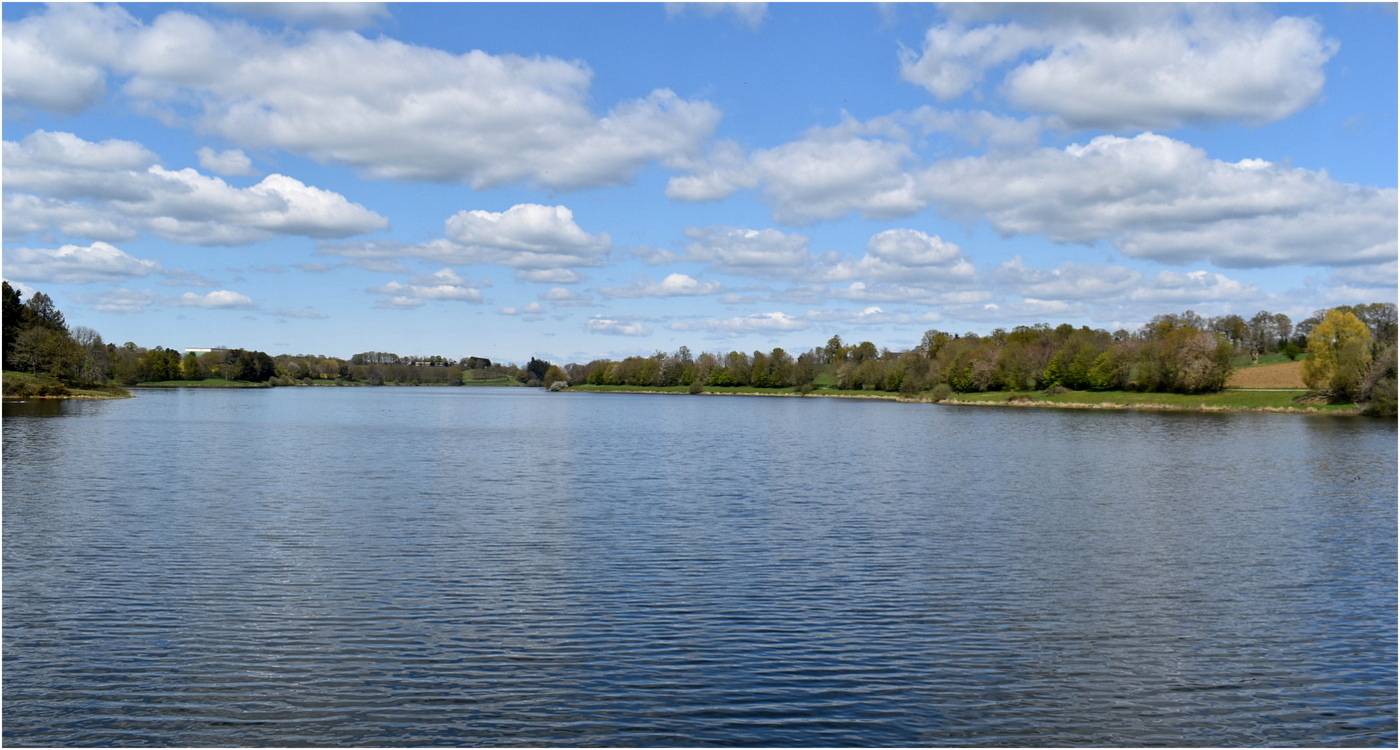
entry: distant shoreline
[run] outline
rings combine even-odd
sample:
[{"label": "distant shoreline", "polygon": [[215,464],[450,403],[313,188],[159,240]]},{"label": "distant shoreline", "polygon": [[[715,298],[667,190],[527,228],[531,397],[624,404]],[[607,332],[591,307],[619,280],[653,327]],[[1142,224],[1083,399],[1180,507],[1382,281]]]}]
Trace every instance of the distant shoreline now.
[{"label": "distant shoreline", "polygon": [[[928,398],[910,398],[892,394],[833,393],[816,390],[806,394],[789,391],[726,391],[706,390],[695,395],[677,388],[667,390],[643,387],[631,388],[616,386],[601,388],[594,386],[574,386],[567,390],[585,393],[614,393],[717,396],[803,397],[881,400],[903,403],[966,406],[1075,409],[1084,410],[1132,410],[1201,412],[1280,413],[1340,416],[1360,416],[1360,407],[1353,404],[1312,406],[1294,404],[1291,398],[1305,391],[1274,389],[1229,389],[1217,393],[1197,395],[1137,393],[1130,395],[1143,400],[1133,403],[1106,400],[1093,402],[1066,400],[1084,393],[1071,392],[1063,395],[1064,400],[1048,400],[1054,398],[1030,393],[1014,393],[960,394],[956,397],[935,401]],[[1228,403],[1232,395],[1242,400],[1265,401],[1256,404]],[[1168,398],[1168,402],[1146,400],[1154,398]]]},{"label": "distant shoreline", "polygon": [[[1032,392],[995,392],[959,394],[937,401],[927,397],[906,397],[895,393],[835,391],[825,388],[802,393],[794,389],[759,389],[738,386],[732,390],[709,387],[699,393],[691,393],[686,386],[660,387],[595,386],[585,384],[568,388],[564,392],[668,395],[733,396],[792,398],[808,397],[890,401],[899,403],[962,406],[1128,411],[1175,411],[1205,413],[1275,413],[1338,416],[1360,416],[1361,408],[1354,404],[1296,404],[1294,398],[1307,392],[1299,389],[1227,389],[1216,393],[1195,395],[1125,392],[1070,392],[1054,395]],[[68,393],[21,393],[5,396],[6,401],[71,399],[80,400],[101,400],[131,398],[137,395],[122,388],[119,392],[70,389]],[[271,389],[267,384],[228,382],[201,384],[175,382],[130,386],[134,390],[165,390],[174,388],[217,389]],[[385,384],[378,387],[455,387],[438,384]],[[374,387],[367,384],[316,384],[322,387]],[[279,389],[309,386],[274,386]],[[1124,397],[1131,400],[1112,400]]]}]

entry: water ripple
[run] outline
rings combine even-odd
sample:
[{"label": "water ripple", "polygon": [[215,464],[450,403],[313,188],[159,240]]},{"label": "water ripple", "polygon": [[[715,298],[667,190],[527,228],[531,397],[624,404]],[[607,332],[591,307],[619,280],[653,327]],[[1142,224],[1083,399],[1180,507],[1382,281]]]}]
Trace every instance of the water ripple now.
[{"label": "water ripple", "polygon": [[1280,415],[1077,414],[965,410],[799,399],[686,399],[427,389],[275,389],[254,394],[155,392],[127,402],[80,405],[47,419],[7,406],[4,427],[4,742],[11,746],[362,746],[1395,745],[1395,425]]}]

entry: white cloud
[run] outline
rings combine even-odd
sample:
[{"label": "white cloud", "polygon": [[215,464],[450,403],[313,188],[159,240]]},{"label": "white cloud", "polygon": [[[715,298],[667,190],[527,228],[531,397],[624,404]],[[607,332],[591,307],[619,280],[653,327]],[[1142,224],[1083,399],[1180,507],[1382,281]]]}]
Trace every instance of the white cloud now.
[{"label": "white cloud", "polygon": [[96,295],[74,295],[75,300],[89,305],[95,310],[102,312],[111,312],[130,313],[141,312],[158,301],[159,297],[156,293],[149,291],[134,291],[123,288],[119,288]]},{"label": "white cloud", "polygon": [[516,271],[515,277],[520,280],[534,283],[563,284],[579,283],[588,277],[584,274],[573,269],[555,268],[545,269],[520,269]]},{"label": "white cloud", "polygon": [[569,290],[562,287],[553,287],[539,297],[557,306],[566,306],[583,307],[594,306],[593,298],[589,295]]},{"label": "white cloud", "polygon": [[585,329],[591,333],[624,336],[646,336],[652,333],[644,324],[638,321],[595,316],[585,322]]},{"label": "white cloud", "polygon": [[673,18],[683,15],[690,10],[694,10],[706,18],[714,18],[722,14],[731,14],[736,21],[757,32],[767,16],[767,2],[666,2],[665,7],[667,16]]},{"label": "white cloud", "polygon": [[402,308],[419,307],[427,301],[456,301],[478,303],[483,301],[484,295],[477,285],[468,284],[462,277],[450,269],[445,268],[433,274],[415,277],[407,284],[395,281],[367,290],[373,294],[386,295],[376,304],[381,307]]},{"label": "white cloud", "polygon": [[1142,274],[1125,266],[1108,266],[1062,263],[1056,269],[1046,270],[1027,267],[1019,256],[998,266],[993,275],[999,281],[1008,285],[1020,296],[1044,299],[1100,299],[1121,295],[1138,283]]},{"label": "white cloud", "polygon": [[278,317],[295,319],[316,320],[329,318],[326,314],[314,310],[308,309],[293,310],[291,309],[272,310],[271,314]]},{"label": "white cloud", "polygon": [[126,242],[139,238],[141,233],[130,221],[112,212],[104,213],[89,204],[22,194],[6,194],[3,198],[4,213],[3,230],[5,240],[13,242],[21,241],[33,235],[48,236],[55,234],[108,242]]},{"label": "white cloud", "polygon": [[514,316],[514,315],[537,316],[545,314],[545,308],[537,302],[531,302],[520,308],[514,307],[504,307],[500,309],[501,314]]},{"label": "white cloud", "polygon": [[972,304],[957,306],[950,306],[944,309],[948,316],[963,320],[999,322],[1010,320],[1032,320],[1038,322],[1067,318],[1076,318],[1085,316],[1087,311],[1083,303],[1058,300],[1043,300],[1032,298],[1026,298],[1019,302]]},{"label": "white cloud", "polygon": [[812,277],[825,281],[846,281],[857,279],[870,281],[925,286],[969,285],[976,282],[975,268],[964,256],[959,246],[919,231],[910,229],[889,229],[873,235],[868,242],[866,255],[854,261],[844,261],[821,268]]},{"label": "white cloud", "polygon": [[[131,239],[141,230],[175,242],[204,245],[243,245],[282,235],[340,238],[388,228],[388,219],[335,193],[306,185],[291,177],[274,173],[249,188],[234,188],[219,178],[203,175],[193,169],[168,170],[155,163],[156,157],[137,143],[114,140],[94,144],[68,133],[35,132],[20,141],[3,143],[6,220],[32,232],[56,229],[72,236],[87,236],[106,240]],[[16,236],[7,226],[7,238]]]},{"label": "white cloud", "polygon": [[941,101],[947,101],[965,94],[981,82],[987,69],[1011,61],[1025,52],[1045,45],[1047,41],[1043,32],[1018,25],[990,25],[969,29],[956,22],[932,27],[926,32],[922,56],[906,47],[900,50],[902,78],[925,88]]},{"label": "white cloud", "polygon": [[256,173],[252,166],[250,158],[241,150],[235,149],[216,152],[211,148],[203,147],[198,150],[197,154],[201,167],[217,174],[232,176],[250,176]]},{"label": "white cloud", "polygon": [[[1323,67],[1339,48],[1314,21],[1296,17],[1273,18],[1247,7],[1159,5],[1115,10],[1074,6],[1050,9],[1017,8],[1013,12],[1026,20],[969,27],[957,20],[929,28],[920,53],[904,49],[901,56],[903,78],[926,88],[942,102],[956,98],[979,86],[988,72],[1019,61],[1004,77],[1001,88],[1008,100],[1024,109],[1052,114],[1074,128],[1157,129],[1233,120],[1257,123],[1279,120],[1299,111],[1320,96],[1325,78]],[[954,11],[954,15],[968,17],[979,14]],[[1006,12],[1004,4],[990,12]]]},{"label": "white cloud", "polygon": [[858,280],[845,287],[827,289],[824,293],[835,298],[867,303],[871,302],[886,303],[912,303],[930,305],[947,305],[966,304],[986,301],[992,296],[990,291],[976,288],[950,291],[936,291],[923,287],[884,283],[870,284]]},{"label": "white cloud", "polygon": [[760,181],[764,198],[778,222],[790,225],[806,225],[858,213],[866,218],[894,218],[912,215],[927,204],[916,195],[914,181],[904,168],[915,156],[907,144],[892,140],[849,137],[839,132],[814,130],[801,140],[754,153],[750,160],[750,168]]},{"label": "white cloud", "polygon": [[61,3],[51,6],[46,12],[3,25],[3,93],[6,107],[20,109],[29,106],[60,114],[75,115],[95,103],[106,91],[106,73],[103,64],[121,54],[124,39],[135,30],[136,21],[120,7]]},{"label": "white cloud", "polygon": [[734,337],[756,333],[773,333],[804,330],[811,326],[808,321],[796,318],[782,312],[767,312],[726,319],[709,319],[702,322],[696,321],[679,321],[667,325],[669,329],[679,331],[707,331]]},{"label": "white cloud", "polygon": [[107,243],[97,242],[85,247],[65,245],[57,249],[16,248],[5,251],[5,272],[8,277],[27,281],[76,284],[146,277],[153,273],[161,273],[165,270],[158,261],[138,259]]},{"label": "white cloud", "polygon": [[576,224],[568,207],[531,204],[518,204],[503,212],[490,212],[481,210],[461,211],[446,221],[446,235],[459,249],[458,253],[464,262],[487,262],[524,269],[549,270],[562,267],[598,265],[611,247],[611,238],[605,233],[591,235]]},{"label": "white cloud", "polygon": [[[326,162],[348,165],[376,178],[465,183],[479,190],[515,182],[555,189],[573,189],[626,182],[649,163],[668,164],[698,155],[719,122],[720,112],[707,102],[684,100],[665,88],[619,103],[601,117],[590,110],[592,72],[581,62],[474,51],[460,54],[347,31],[267,32],[243,23],[210,20],[172,9],[146,25],[121,10],[106,12],[47,10],[6,28],[6,103],[74,113],[95,102],[104,90],[106,75],[130,76],[121,91],[143,109],[171,121],[185,121],[192,106],[197,127],[247,149],[279,148]],[[75,20],[82,20],[86,34],[64,31]],[[44,86],[45,71],[56,71],[57,86]]]},{"label": "white cloud", "polygon": [[711,262],[718,271],[747,275],[789,277],[809,262],[808,238],[802,235],[788,234],[772,229],[755,230],[718,226],[687,228],[684,233],[691,241],[686,250],[688,260]]},{"label": "white cloud", "polygon": [[748,158],[740,145],[732,141],[725,141],[715,145],[702,165],[691,165],[691,174],[674,177],[668,182],[665,193],[670,199],[691,202],[704,202],[720,200],[740,189],[757,187],[760,178],[748,165]]},{"label": "white cloud", "polygon": [[659,282],[653,282],[649,279],[644,279],[622,287],[603,287],[598,290],[605,296],[623,298],[696,296],[718,294],[723,290],[721,284],[717,282],[701,283],[689,275],[678,273],[671,273]]},{"label": "white cloud", "polygon": [[411,279],[409,283],[423,285],[460,285],[465,283],[465,279],[450,268],[444,268],[431,274],[417,276]]},{"label": "white cloud", "polygon": [[253,300],[242,294],[228,290],[215,290],[202,295],[191,292],[187,292],[169,301],[169,305],[179,307],[196,307],[210,309],[239,309],[250,308],[254,306]]},{"label": "white cloud", "polygon": [[1230,163],[1209,159],[1202,150],[1160,135],[1145,133],[1130,139],[1102,135],[1085,145],[949,160],[935,164],[920,175],[920,191],[954,217],[965,219],[985,218],[1003,235],[1041,234],[1057,242],[1091,243],[1107,238],[1128,256],[1177,263],[1208,259],[1221,266],[1249,267],[1294,264],[1344,265],[1385,260],[1396,255],[1396,191],[1334,182],[1327,174],[1251,160]]},{"label": "white cloud", "polygon": [[71,133],[39,130],[28,134],[21,142],[4,141],[2,146],[4,187],[7,193],[27,193],[61,199],[85,198],[135,202],[149,199],[160,186],[158,180],[146,171],[157,164],[159,157],[136,142],[111,139],[98,143],[87,141]]},{"label": "white cloud", "polygon": [[1197,304],[1215,301],[1241,302],[1262,298],[1263,294],[1255,284],[1241,282],[1219,274],[1199,270],[1183,273],[1164,271],[1157,274],[1144,286],[1133,291],[1129,296],[1132,301],[1179,305]]},{"label": "white cloud", "polygon": [[255,16],[271,17],[293,24],[317,26],[334,29],[359,29],[376,25],[381,18],[388,18],[390,14],[387,5],[381,2],[280,2],[232,2],[222,4],[229,10]]},{"label": "white cloud", "polygon": [[1389,298],[1393,300],[1400,275],[1400,266],[1395,259],[1386,263],[1337,269],[1331,274],[1330,283],[1337,286],[1350,286],[1388,290]]},{"label": "white cloud", "polygon": [[519,279],[540,283],[576,283],[585,277],[569,268],[599,266],[611,250],[611,238],[607,233],[590,234],[577,225],[568,207],[519,204],[501,212],[479,210],[461,211],[445,220],[446,237],[416,244],[392,241],[322,244],[320,252],[364,261],[415,258],[453,265],[492,264],[515,268]]},{"label": "white cloud", "polygon": [[914,315],[903,313],[891,313],[877,306],[870,306],[859,312],[827,310],[812,311],[803,316],[807,320],[815,322],[862,326],[923,324],[939,323],[943,317],[937,312],[922,313]]}]

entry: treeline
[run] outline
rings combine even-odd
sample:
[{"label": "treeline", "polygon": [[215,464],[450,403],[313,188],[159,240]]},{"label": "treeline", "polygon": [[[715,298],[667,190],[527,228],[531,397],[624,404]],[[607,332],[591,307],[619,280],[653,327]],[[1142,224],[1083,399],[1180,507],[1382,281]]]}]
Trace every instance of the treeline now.
[{"label": "treeline", "polygon": [[395,353],[372,351],[353,355],[349,360],[318,355],[280,355],[274,359],[278,375],[274,385],[308,385],[320,383],[334,383],[380,385],[461,385],[465,382],[495,383],[504,381],[526,383],[529,379],[524,370],[513,365],[497,364],[487,358],[474,356],[453,359],[439,355],[421,356],[401,356]]},{"label": "treeline", "polygon": [[3,369],[52,378],[60,383],[42,393],[22,394],[17,391],[5,395],[61,395],[67,385],[83,387],[216,379],[281,386],[318,383],[432,385],[461,385],[464,381],[538,383],[538,375],[512,365],[499,365],[484,357],[403,356],[379,351],[364,352],[345,359],[315,355],[281,355],[274,357],[262,351],[220,347],[205,352],[185,352],[160,346],[146,348],[130,342],[120,345],[105,342],[99,333],[83,326],[70,328],[50,297],[38,291],[25,301],[21,292],[3,282]]},{"label": "treeline", "polygon": [[265,352],[240,349],[218,349],[198,354],[189,351],[183,355],[177,350],[158,346],[151,349],[139,347],[131,341],[119,347],[109,346],[112,358],[114,380],[121,385],[133,385],[144,382],[197,381],[208,379],[218,379],[256,383],[268,383],[277,375],[273,359]]},{"label": "treeline", "polygon": [[559,366],[534,357],[524,368],[479,357],[407,356],[371,350],[345,359],[315,355],[270,355],[261,351],[223,348],[201,353],[106,343],[92,328],[69,327],[49,296],[37,292],[27,301],[5,281],[3,288],[3,368],[53,378],[77,386],[219,379],[283,386],[322,384],[410,385],[517,384],[551,387],[585,384],[643,387],[732,387],[865,390],[941,399],[965,392],[1071,390],[1203,393],[1221,390],[1230,377],[1235,357],[1280,353],[1293,360],[1306,353],[1301,376],[1316,394],[1336,402],[1355,401],[1378,413],[1395,413],[1397,306],[1380,303],[1324,309],[1295,324],[1287,315],[1262,310],[1247,320],[1236,315],[1205,318],[1191,311],[1157,316],[1136,331],[1040,324],[996,329],[986,335],[928,330],[917,347],[898,353],[866,341],[851,345],[834,335],[825,345],[794,355],[784,350],[693,354],[685,345],[674,352]]},{"label": "treeline", "polygon": [[[1114,331],[1043,324],[995,330],[986,335],[929,330],[917,347],[900,353],[880,348],[867,340],[851,346],[835,335],[825,345],[794,356],[783,350],[693,354],[688,347],[615,361],[603,359],[564,367],[569,383],[643,387],[688,386],[741,386],[811,390],[824,373],[830,386],[844,390],[866,390],[941,397],[960,392],[1045,390],[1059,388],[1074,390],[1203,393],[1221,390],[1230,377],[1235,356],[1247,355],[1256,363],[1261,356],[1278,352],[1293,360],[1308,351],[1314,372],[1309,386],[1335,400],[1375,400],[1388,381],[1393,392],[1397,308],[1388,302],[1321,310],[1295,325],[1287,315],[1261,311],[1247,320],[1235,314],[1207,319],[1191,311],[1157,316],[1137,331]],[[1336,345],[1337,331],[1347,331],[1348,344]]]}]

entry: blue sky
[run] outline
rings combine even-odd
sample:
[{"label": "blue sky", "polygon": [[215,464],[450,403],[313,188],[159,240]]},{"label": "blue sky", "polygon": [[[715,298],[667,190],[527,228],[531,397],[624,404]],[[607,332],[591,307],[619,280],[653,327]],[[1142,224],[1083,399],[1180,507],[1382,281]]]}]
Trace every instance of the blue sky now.
[{"label": "blue sky", "polygon": [[929,329],[978,332],[1039,322],[1131,329],[1164,312],[1250,315],[1262,309],[1302,319],[1321,307],[1397,299],[1397,26],[1395,4],[1158,5],[822,4],[35,4],[4,3],[4,279],[51,295],[73,324],[93,327],[109,341],[176,347],[226,346],[346,357],[365,350],[564,362],[665,351],[806,350],[835,335],[901,350]]}]

